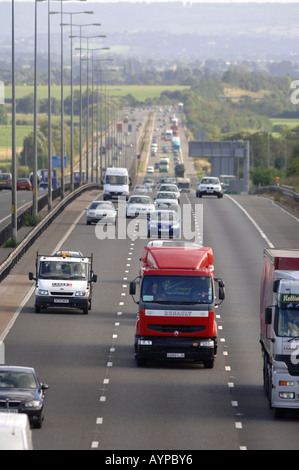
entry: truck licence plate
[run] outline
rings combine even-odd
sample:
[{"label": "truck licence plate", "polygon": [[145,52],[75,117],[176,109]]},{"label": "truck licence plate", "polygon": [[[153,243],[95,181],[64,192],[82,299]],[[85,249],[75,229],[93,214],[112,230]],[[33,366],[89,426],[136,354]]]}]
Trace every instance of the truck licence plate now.
[{"label": "truck licence plate", "polygon": [[69,299],[62,299],[56,298],[55,300],[54,298],[54,303],[69,303]]},{"label": "truck licence plate", "polygon": [[167,353],[167,358],[185,358],[185,353]]}]

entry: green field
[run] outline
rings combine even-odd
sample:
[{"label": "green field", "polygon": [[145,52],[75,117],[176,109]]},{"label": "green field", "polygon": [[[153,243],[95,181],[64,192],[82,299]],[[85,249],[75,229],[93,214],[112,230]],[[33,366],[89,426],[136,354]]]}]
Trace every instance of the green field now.
[{"label": "green field", "polygon": [[[116,85],[107,87],[104,89],[113,92],[113,96],[125,96],[130,94],[139,101],[144,102],[148,98],[155,98],[160,96],[163,91],[169,91],[173,92],[178,90],[189,89],[189,86],[163,85],[145,85],[147,86],[139,85]],[[29,95],[34,93],[34,86],[16,86],[16,99]],[[46,99],[48,96],[48,89],[47,85],[38,86],[38,99]],[[61,95],[61,87],[56,85],[52,85],[51,92],[52,97],[60,101]],[[5,87],[5,99],[12,99],[12,91],[11,87]],[[70,86],[64,86],[64,98],[70,97]],[[79,85],[73,88],[79,90]],[[83,87],[83,93],[84,91],[84,85]]]},{"label": "green field", "polygon": [[[126,85],[122,86],[113,85],[105,87],[105,91],[108,91],[110,96],[124,96],[131,94],[137,101],[144,102],[148,98],[159,98],[163,91],[168,91],[172,92],[189,88],[189,86],[163,85],[145,85]],[[18,153],[22,149],[24,136],[33,132],[33,116],[28,114],[17,114],[17,119],[27,121],[27,125],[16,125],[16,144]],[[0,125],[0,160],[5,160],[11,156],[11,125]],[[19,99],[34,93],[34,86],[16,86],[16,99]],[[47,99],[48,95],[48,89],[47,85],[38,86],[38,99]],[[53,85],[51,88],[51,95],[59,101],[61,97],[61,87]],[[5,87],[5,99],[12,99],[12,91],[11,87]],[[64,86],[64,98],[70,96],[71,91],[70,86]],[[53,121],[60,118],[60,116],[52,116]],[[79,91],[79,86],[75,86],[74,89]],[[83,85],[83,93],[85,89]]]},{"label": "green field", "polygon": [[273,126],[277,125],[278,126],[284,126],[292,128],[299,126],[299,119],[285,118],[270,118],[270,120]]}]

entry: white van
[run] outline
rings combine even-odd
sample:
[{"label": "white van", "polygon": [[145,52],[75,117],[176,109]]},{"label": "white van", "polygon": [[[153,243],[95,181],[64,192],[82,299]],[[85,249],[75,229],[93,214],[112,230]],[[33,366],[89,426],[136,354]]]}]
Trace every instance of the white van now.
[{"label": "white van", "polygon": [[35,294],[35,312],[39,313],[47,308],[56,308],[60,309],[67,308],[82,309],[85,316],[91,308],[93,285],[97,280],[97,275],[93,273],[93,256],[80,258],[78,255],[72,256],[72,253],[62,251],[53,256],[39,255],[37,252],[36,265],[36,276],[33,272],[29,272],[29,280],[34,280],[36,285]]},{"label": "white van", "polygon": [[32,432],[30,428],[29,421],[27,414],[23,413],[0,413],[0,450],[33,450],[32,437]]},{"label": "white van", "polygon": [[104,179],[104,191],[103,198],[104,200],[113,199],[117,199],[118,197],[125,196],[127,201],[129,197],[129,176],[127,168],[107,168]]}]

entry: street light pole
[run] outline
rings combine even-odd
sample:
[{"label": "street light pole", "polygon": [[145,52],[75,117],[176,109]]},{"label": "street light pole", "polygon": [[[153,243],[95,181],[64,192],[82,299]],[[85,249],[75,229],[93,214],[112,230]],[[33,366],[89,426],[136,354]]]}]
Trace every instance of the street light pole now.
[{"label": "street light pole", "polygon": [[12,0],[12,203],[11,234],[11,238],[12,242],[17,242],[17,205],[16,182],[17,175],[16,156],[16,108],[15,85],[15,13],[14,0]]},{"label": "street light pole", "polygon": [[[86,135],[86,182],[90,181],[89,180],[89,59],[88,54],[90,49],[89,48],[89,39],[98,38],[103,38],[107,37],[105,35],[83,36],[81,34],[81,30],[80,32],[80,48],[76,48],[76,50],[80,49],[80,71],[81,69],[81,60],[82,62],[81,52],[84,48],[87,52],[87,59],[86,57],[87,63],[87,111],[86,109],[87,114]],[[87,47],[83,48],[82,49],[81,43],[81,39],[83,38],[87,40]],[[102,25],[101,24],[95,24],[93,25],[100,26]],[[80,75],[81,77],[81,72]]]},{"label": "street light pole", "polygon": [[[70,150],[70,187],[71,193],[74,189],[74,114],[73,91],[73,37],[74,39],[73,32],[73,15],[80,14],[94,14],[94,11],[84,11],[80,12],[63,12],[70,15],[70,24],[63,24],[63,26],[70,26],[70,30],[71,34],[70,36],[71,42],[70,51],[71,49],[71,58],[70,56],[71,64],[71,127]],[[81,170],[80,173],[81,176]]]}]

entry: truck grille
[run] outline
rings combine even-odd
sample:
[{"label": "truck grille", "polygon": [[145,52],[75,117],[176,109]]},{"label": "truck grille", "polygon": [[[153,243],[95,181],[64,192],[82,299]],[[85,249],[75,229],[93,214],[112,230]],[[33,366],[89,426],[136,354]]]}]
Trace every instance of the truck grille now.
[{"label": "truck grille", "polygon": [[58,291],[60,292],[51,292],[49,293],[53,296],[69,296],[67,297],[73,296],[73,292],[62,292]]},{"label": "truck grille", "polygon": [[146,327],[150,330],[160,333],[173,333],[177,331],[182,334],[186,334],[197,333],[204,331],[207,327],[200,325],[149,325]]}]

